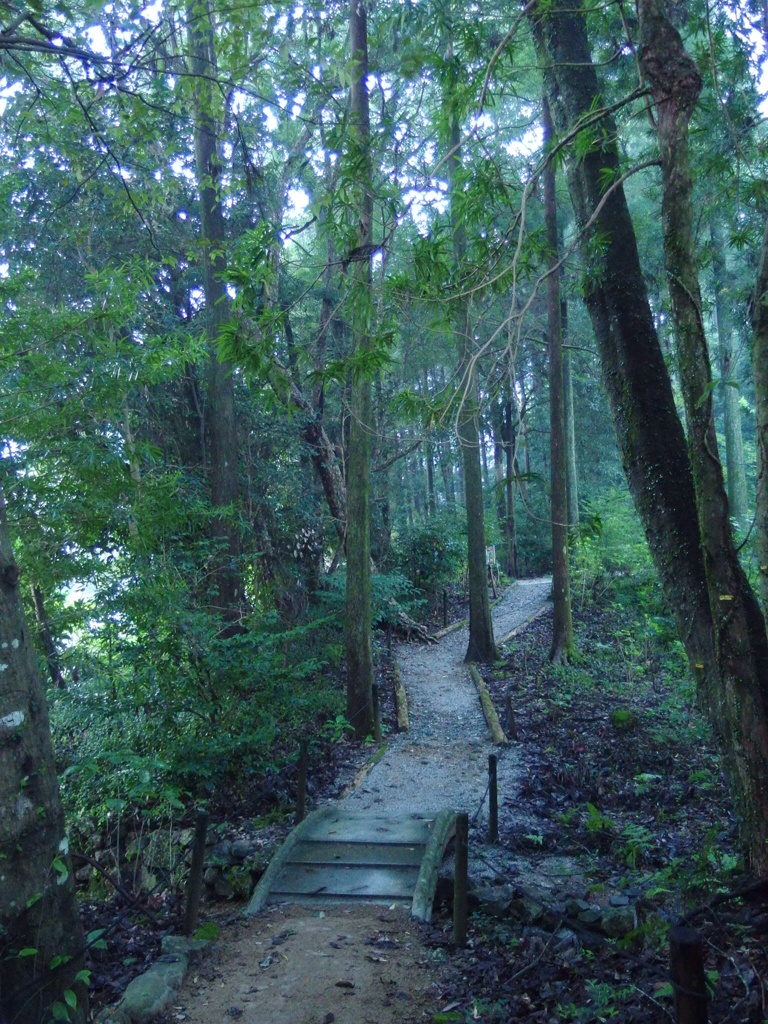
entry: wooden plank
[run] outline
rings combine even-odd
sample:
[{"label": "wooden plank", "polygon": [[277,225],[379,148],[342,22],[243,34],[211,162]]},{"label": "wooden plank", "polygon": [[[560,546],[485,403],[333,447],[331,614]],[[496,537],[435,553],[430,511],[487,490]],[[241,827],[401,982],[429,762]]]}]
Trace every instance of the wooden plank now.
[{"label": "wooden plank", "polygon": [[366,843],[324,842],[311,840],[306,840],[296,844],[289,857],[287,863],[335,864],[356,865],[399,865],[419,867],[426,848],[424,844]]},{"label": "wooden plank", "polygon": [[369,897],[401,898],[410,897],[413,893],[418,875],[418,868],[410,866],[397,867],[300,865],[285,865],[272,888],[272,895],[277,897],[292,895]]},{"label": "wooden plank", "polygon": [[439,814],[431,831],[429,844],[426,849],[415,888],[410,915],[416,919],[429,923],[431,918],[432,908],[440,868],[447,845],[455,834],[456,812],[447,808]]},{"label": "wooden plank", "polygon": [[434,819],[414,817],[405,819],[392,817],[375,817],[360,815],[337,814],[329,818],[318,820],[309,831],[304,832],[301,839],[328,842],[380,844],[384,843],[413,844],[426,843],[434,825]]}]

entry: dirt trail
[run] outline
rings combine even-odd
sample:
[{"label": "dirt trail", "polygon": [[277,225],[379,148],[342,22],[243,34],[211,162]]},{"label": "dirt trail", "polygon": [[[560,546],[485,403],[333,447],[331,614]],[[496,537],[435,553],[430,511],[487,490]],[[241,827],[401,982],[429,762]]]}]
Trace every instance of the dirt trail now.
[{"label": "dirt trail", "polygon": [[[324,907],[296,905],[269,907],[257,918],[238,920],[223,931],[217,947],[191,969],[167,1020],[196,1024],[221,1024],[229,1019],[247,1024],[404,1024],[431,1019],[437,995],[431,984],[431,955],[419,938],[419,928],[402,908],[369,905],[348,907],[331,904]],[[488,753],[493,752],[474,686],[463,662],[468,634],[465,627],[443,638],[437,646],[400,645],[396,653],[409,700],[411,732],[391,739],[386,753],[345,801],[351,811],[369,810],[374,814],[419,812],[432,813],[451,806],[482,818]],[[550,579],[520,581],[510,587],[493,611],[495,635],[500,639],[532,617],[547,601]],[[514,793],[520,770],[518,754],[512,747],[499,762],[499,785],[506,793]]]}]

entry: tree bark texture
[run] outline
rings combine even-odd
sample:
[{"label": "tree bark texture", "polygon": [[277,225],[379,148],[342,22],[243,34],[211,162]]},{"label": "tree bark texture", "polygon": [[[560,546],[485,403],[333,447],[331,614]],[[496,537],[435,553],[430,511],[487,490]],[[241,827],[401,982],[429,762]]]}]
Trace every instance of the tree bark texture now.
[{"label": "tree bark texture", "polygon": [[765,619],[768,625],[768,219],[766,219],[765,231],[761,250],[753,304],[753,347],[752,356],[756,409],[757,482],[755,501],[756,505],[756,523],[760,591]]},{"label": "tree bark texture", "polygon": [[[347,680],[347,715],[357,738],[363,738],[373,731],[373,687],[374,675],[371,630],[370,481],[371,439],[373,427],[371,383],[365,373],[358,373],[351,383],[347,475],[347,582],[345,612],[345,637]],[[350,100],[351,110],[351,132],[355,161],[358,167],[359,210],[358,245],[370,247],[372,239],[373,208],[369,100],[366,80],[368,75],[367,8],[363,0],[350,0],[350,46],[353,71]],[[371,261],[370,257],[352,264],[353,290],[357,307],[354,328],[356,350],[366,352],[371,345],[367,312],[371,307]]]},{"label": "tree bark texture", "polygon": [[561,320],[563,343],[563,379],[567,483],[568,524],[575,527],[579,522],[578,473],[576,450],[572,363],[572,356],[568,344],[568,304],[564,296],[561,300]]},{"label": "tree bark texture", "polygon": [[[457,418],[457,434],[460,446],[467,520],[468,581],[469,599],[469,638],[465,661],[489,662],[497,659],[488,589],[482,470],[477,402],[477,380],[474,366],[469,304],[465,298],[457,300],[454,313],[459,354],[459,379],[464,383]],[[448,163],[449,193],[454,196],[458,187],[458,173],[461,167],[461,138],[459,121],[453,106],[453,97],[449,94],[444,98],[449,120],[449,152]],[[467,250],[465,229],[452,203],[451,208],[453,254],[454,267],[461,268]]]},{"label": "tree bark texture", "polygon": [[[558,232],[557,221],[556,180],[554,163],[550,159],[542,172],[545,228],[548,252],[547,307],[549,370],[551,515],[551,528],[553,559],[553,627],[550,660],[557,665],[567,661],[573,653],[573,636],[568,559],[568,524],[565,416],[562,361],[562,338]],[[544,95],[542,109],[543,137],[545,149],[551,146],[554,135],[548,100]]]},{"label": "tree bark texture", "polygon": [[35,614],[41,641],[45,655],[48,671],[53,685],[58,689],[64,689],[66,685],[61,668],[59,656],[53,637],[45,608],[44,598],[40,587],[36,584],[32,584],[31,592]]},{"label": "tree bark texture", "polygon": [[[625,474],[681,637],[695,671],[709,702],[715,698],[714,648],[704,563],[699,542],[693,481],[684,436],[651,313],[632,224],[622,187],[616,187],[606,197],[607,181],[621,176],[613,119],[604,116],[590,149],[579,158],[566,158],[565,170],[578,227],[583,231],[585,300],[593,327]],[[542,65],[555,130],[559,135],[572,131],[577,123],[590,121],[600,102],[600,90],[589,47],[584,18],[578,3],[563,10],[553,8],[531,20]]]},{"label": "tree bark texture", "polygon": [[515,472],[516,468],[515,449],[515,424],[513,418],[513,406],[511,394],[511,386],[507,384],[504,391],[503,416],[504,445],[505,451],[506,495],[506,508],[507,516],[504,529],[505,545],[505,571],[512,579],[519,575],[515,509]]},{"label": "tree bark texture", "polygon": [[[708,410],[691,408],[707,392],[708,380],[702,368],[699,338],[695,334],[685,355],[686,405],[692,436],[691,459],[675,408],[670,381],[656,335],[623,188],[608,185],[620,176],[613,119],[603,116],[588,153],[567,163],[568,180],[577,220],[582,230],[592,220],[585,241],[587,261],[586,299],[594,328],[625,471],[667,597],[710,716],[723,741],[726,763],[740,807],[744,836],[756,870],[767,870],[765,837],[768,833],[767,722],[761,681],[764,669],[754,622],[757,606],[732,555],[733,545],[723,526],[722,474],[709,438]],[[577,5],[566,11],[552,11],[534,19],[534,31],[544,69],[556,129],[561,133],[594,118],[601,96],[589,49],[583,15]],[[686,286],[688,308],[679,310],[684,331],[700,317],[694,290]],[[699,509],[692,465],[697,473],[698,498],[713,498],[714,509]],[[677,212],[664,206],[665,235]],[[659,109],[658,116],[677,124],[679,113]],[[660,73],[677,60],[670,50],[659,67]],[[670,44],[666,25],[661,26],[661,48]],[[646,74],[653,71],[653,57],[646,55]],[[721,546],[719,552],[712,547],[716,536]],[[733,644],[738,635],[741,651]]]},{"label": "tree bark texture", "polygon": [[226,269],[225,247],[226,231],[219,186],[221,161],[220,146],[220,123],[217,117],[214,79],[216,74],[215,41],[210,11],[207,5],[191,5],[188,14],[192,73],[196,78],[194,135],[200,223],[200,242],[205,304],[206,328],[211,347],[208,367],[205,423],[211,503],[216,511],[211,527],[211,537],[216,546],[214,582],[215,591],[214,606],[232,628],[239,621],[242,591],[238,562],[240,550],[239,532],[234,520],[238,499],[238,446],[232,368],[230,363],[219,359],[215,346],[221,327],[228,319],[230,307],[224,276]]},{"label": "tree bark texture", "polygon": [[713,407],[711,370],[701,308],[693,223],[693,194],[688,145],[688,125],[702,86],[695,63],[685,51],[679,34],[668,20],[658,0],[639,0],[640,37],[639,60],[654,99],[663,181],[662,218],[665,261],[675,329],[682,390],[688,426],[688,438],[722,694],[719,722],[738,797],[744,835],[756,870],[768,870],[768,642],[759,605],[739,561],[732,533],[729,505],[717,445]]},{"label": "tree bark texture", "polygon": [[727,287],[728,277],[722,226],[714,213],[710,211],[710,236],[712,256],[712,268],[721,388],[723,403],[728,497],[731,514],[742,527],[746,525],[749,505],[746,476],[739,390],[736,375],[736,363],[733,340],[733,325],[728,304]]},{"label": "tree bark texture", "polygon": [[[77,1008],[69,1019],[82,1023],[87,1018],[87,989],[73,980],[84,964],[84,938],[78,912],[62,807],[60,801],[46,703],[19,591],[19,571],[14,561],[6,523],[4,500],[0,492],[0,1018],[4,1024],[48,1024],[54,1002],[63,1002],[65,989],[72,988],[77,997]],[[53,957],[73,958],[53,970],[49,969]]]}]

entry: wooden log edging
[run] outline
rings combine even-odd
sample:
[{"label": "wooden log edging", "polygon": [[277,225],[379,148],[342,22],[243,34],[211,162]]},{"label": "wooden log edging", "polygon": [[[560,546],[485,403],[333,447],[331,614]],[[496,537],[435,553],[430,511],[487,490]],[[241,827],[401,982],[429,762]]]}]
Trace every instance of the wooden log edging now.
[{"label": "wooden log edging", "polygon": [[535,612],[522,623],[496,641],[497,647],[503,645],[523,631],[534,621],[539,617],[548,611],[552,604],[552,602],[548,600]]},{"label": "wooden log edging", "polygon": [[486,685],[475,665],[470,665],[469,670],[478,692],[482,708],[493,742],[497,745],[506,745],[509,741],[502,728],[496,711]]},{"label": "wooden log edging", "polygon": [[304,834],[318,823],[329,817],[338,810],[337,805],[330,805],[318,809],[311,813],[289,833],[283,844],[274,854],[264,874],[259,881],[247,906],[243,912],[245,916],[254,916],[262,910],[267,901],[272,886],[278,874],[282,869],[296,844],[303,838]]},{"label": "wooden log edging", "polygon": [[398,731],[403,732],[409,731],[409,715],[408,710],[407,695],[398,664],[394,662],[392,668],[396,702],[397,724]]},{"label": "wooden log edging", "polygon": [[439,813],[435,819],[433,828],[423,857],[412,900],[411,915],[414,919],[430,923],[434,898],[440,868],[447,845],[455,834],[456,822],[456,812],[447,808]]}]

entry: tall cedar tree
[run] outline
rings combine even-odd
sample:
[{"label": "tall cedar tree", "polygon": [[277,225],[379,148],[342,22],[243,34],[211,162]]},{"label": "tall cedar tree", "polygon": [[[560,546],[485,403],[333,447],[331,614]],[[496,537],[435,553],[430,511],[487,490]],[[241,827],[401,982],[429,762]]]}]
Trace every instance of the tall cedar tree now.
[{"label": "tall cedar tree", "polygon": [[[573,652],[573,635],[568,558],[568,523],[566,443],[559,254],[556,191],[556,176],[554,160],[549,158],[544,166],[543,177],[545,227],[548,251],[547,301],[549,372],[551,494],[551,527],[553,560],[553,630],[550,658],[553,663],[558,664],[568,661]],[[553,139],[553,129],[548,100],[545,94],[542,105],[542,116],[545,149],[549,148]]]},{"label": "tall cedar tree", "polygon": [[[586,154],[567,162],[568,183],[578,226],[584,232],[585,298],[592,321],[626,475],[671,609],[711,719],[723,742],[727,768],[740,805],[745,841],[756,871],[768,871],[768,717],[765,698],[766,639],[757,605],[731,556],[732,545],[723,532],[722,477],[718,485],[710,467],[696,483],[700,500],[711,496],[717,509],[700,517],[693,473],[702,469],[703,451],[689,459],[684,432],[676,411],[669,377],[655,330],[633,228],[621,182],[615,124],[602,105],[596,71],[592,63],[583,11],[580,4],[533,13],[532,23],[556,131],[562,135],[600,123]],[[715,449],[708,445],[707,414],[694,409],[692,446],[709,446],[708,459],[716,462]],[[655,47],[669,44],[668,23],[659,26],[660,39],[645,24],[646,75],[652,67]],[[681,372],[692,375],[684,384],[698,399],[708,391],[699,358]],[[719,552],[712,550],[712,535],[700,539],[699,529],[717,534],[725,547]],[[673,60],[688,75],[687,63],[672,51]],[[656,95],[657,102],[668,102],[663,90]],[[663,111],[676,122],[680,112]]]},{"label": "tall cedar tree", "polygon": [[206,326],[211,348],[208,366],[206,411],[207,460],[211,502],[217,512],[211,523],[211,540],[216,544],[213,606],[227,623],[226,632],[238,631],[239,625],[242,585],[238,570],[239,532],[234,520],[238,501],[238,439],[235,412],[233,368],[229,362],[220,360],[216,350],[216,339],[231,310],[225,280],[226,263],[225,248],[226,236],[223,206],[220,191],[221,147],[220,138],[221,126],[215,110],[217,68],[214,31],[209,5],[205,3],[190,5],[188,15],[192,73],[195,77],[194,139],[200,210],[200,234]]},{"label": "tall cedar tree", "polygon": [[[347,679],[347,716],[358,739],[369,735],[373,727],[373,663],[371,627],[370,480],[371,440],[373,429],[371,383],[364,366],[355,369],[351,386],[347,492],[347,581],[345,615],[345,636]],[[368,318],[372,303],[371,247],[373,223],[372,171],[368,82],[367,9],[362,0],[350,0],[350,46],[352,73],[350,104],[351,146],[356,169],[359,194],[357,252],[369,254],[351,262],[349,272],[353,276],[355,349],[363,356],[370,351],[372,343]]]}]

